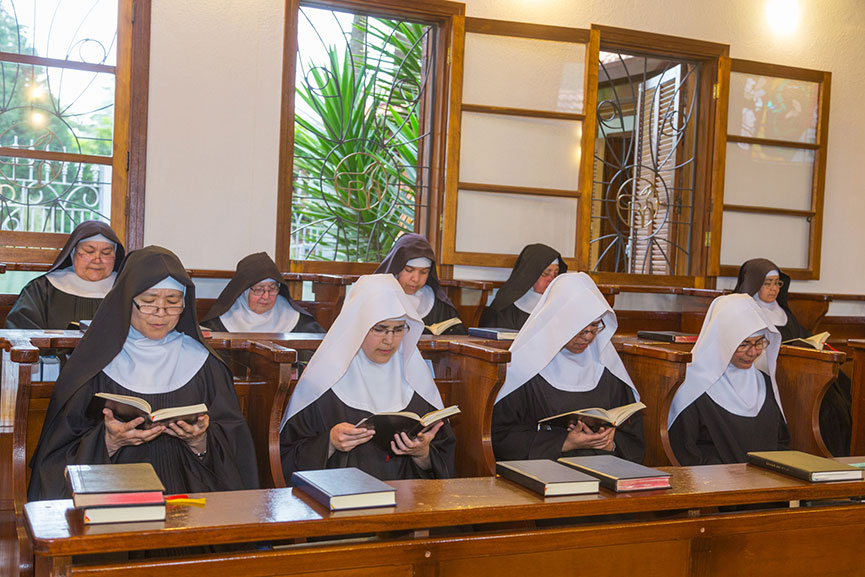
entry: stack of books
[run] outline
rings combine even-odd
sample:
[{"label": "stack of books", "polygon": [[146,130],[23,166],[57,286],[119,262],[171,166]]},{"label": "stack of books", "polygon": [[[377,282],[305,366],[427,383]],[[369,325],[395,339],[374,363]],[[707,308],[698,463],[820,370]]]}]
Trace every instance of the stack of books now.
[{"label": "stack of books", "polygon": [[165,521],[166,511],[164,493],[165,489],[150,463],[135,463],[137,464],[67,465],[65,473],[68,486],[72,493],[74,506],[83,511],[84,523],[89,524],[152,521]]}]

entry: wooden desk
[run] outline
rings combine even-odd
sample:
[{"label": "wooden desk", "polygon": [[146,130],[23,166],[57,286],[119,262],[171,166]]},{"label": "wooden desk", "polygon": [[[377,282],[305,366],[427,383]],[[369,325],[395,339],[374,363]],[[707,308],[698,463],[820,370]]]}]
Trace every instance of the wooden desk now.
[{"label": "wooden desk", "polygon": [[[820,508],[789,508],[722,514],[705,511],[718,506],[821,499],[841,499],[865,493],[865,482],[812,484],[744,464],[672,469],[672,490],[622,494],[609,493],[545,499],[511,482],[494,478],[391,482],[397,491],[397,507],[330,513],[298,490],[282,489],[207,494],[205,507],[170,506],[166,522],[84,527],[68,500],[27,503],[27,526],[37,557],[37,575],[132,577],[157,574],[165,577],[212,574],[259,576],[272,575],[491,575],[560,574],[563,570],[660,575],[825,574],[826,563],[851,569],[855,575],[865,556],[859,542],[865,523],[865,508],[847,501]],[[119,563],[75,560],[72,556],[99,552],[142,551],[174,547],[247,543],[250,550]],[[375,533],[377,538],[366,542],[326,542],[282,549],[261,548],[262,542]],[[533,527],[534,520],[570,519],[566,524],[548,528]],[[435,534],[443,526],[451,531]]]},{"label": "wooden desk", "polygon": [[848,344],[852,350],[853,362],[853,375],[851,383],[852,408],[852,425],[851,454],[865,454],[865,406],[865,339],[849,339]]}]

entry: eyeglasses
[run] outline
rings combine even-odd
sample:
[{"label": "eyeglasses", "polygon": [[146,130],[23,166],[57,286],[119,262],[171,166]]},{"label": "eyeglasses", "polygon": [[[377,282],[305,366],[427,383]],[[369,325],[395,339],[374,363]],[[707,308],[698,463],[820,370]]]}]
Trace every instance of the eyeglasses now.
[{"label": "eyeglasses", "polygon": [[156,315],[160,310],[164,310],[166,315],[171,316],[176,316],[181,314],[185,307],[182,305],[159,306],[155,305],[142,305],[133,299],[133,303],[138,310],[143,314],[148,315]]},{"label": "eyeglasses", "polygon": [[591,335],[596,335],[605,329],[605,325],[602,320],[596,323],[592,323],[587,327],[578,333],[577,336],[581,338],[587,338]]},{"label": "eyeglasses", "polygon": [[261,296],[265,294],[275,294],[279,292],[279,286],[276,284],[268,284],[263,286],[254,286],[249,289],[251,294],[255,296]]},{"label": "eyeglasses", "polygon": [[769,288],[776,287],[780,288],[784,286],[784,281],[780,280],[767,280],[763,282],[762,286],[765,288]]},{"label": "eyeglasses", "polygon": [[409,331],[409,326],[405,324],[391,328],[386,327],[382,325],[376,325],[371,328],[370,331],[372,334],[378,337],[384,337],[389,334],[400,337],[405,333]]},{"label": "eyeglasses", "polygon": [[745,341],[737,347],[736,352],[742,353],[746,352],[752,348],[758,352],[762,352],[769,344],[769,340],[765,337],[761,337],[758,341],[752,342]]}]

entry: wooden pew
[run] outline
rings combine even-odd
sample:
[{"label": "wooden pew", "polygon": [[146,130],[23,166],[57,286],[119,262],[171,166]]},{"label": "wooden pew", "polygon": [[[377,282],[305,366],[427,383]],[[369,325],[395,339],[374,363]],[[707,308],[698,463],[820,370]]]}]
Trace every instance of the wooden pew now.
[{"label": "wooden pew", "polygon": [[851,384],[852,409],[851,455],[865,454],[865,417],[865,339],[851,339],[847,342],[852,351],[853,361],[853,374]]},{"label": "wooden pew", "polygon": [[[26,547],[27,541],[23,533],[23,510],[30,476],[29,463],[40,435],[54,383],[31,383],[32,366],[39,362],[40,350],[74,349],[82,337],[78,331],[5,331],[0,331],[0,348],[2,352],[2,384],[0,388],[0,513],[6,533],[0,534],[0,547],[9,547],[9,541],[16,539],[10,530],[15,529],[20,548],[17,553],[21,574],[29,575],[31,556]],[[212,343],[215,349],[229,350],[238,399],[251,431],[258,461],[260,483],[264,486],[272,486],[268,458],[269,420],[276,388],[282,382],[290,381],[296,352],[267,341],[216,340]],[[8,523],[10,517],[15,520],[14,526]]]},{"label": "wooden pew", "polygon": [[[822,574],[858,574],[865,557],[859,542],[865,526],[865,508],[845,499],[865,493],[864,481],[812,484],[745,464],[671,469],[671,490],[616,494],[603,490],[596,495],[547,499],[500,478],[394,481],[397,505],[389,508],[330,512],[298,490],[282,489],[204,494],[206,507],[169,506],[166,522],[84,526],[68,500],[27,503],[25,514],[40,577],[62,576],[142,577],[149,574],[167,577],[214,574],[260,577],[276,575],[354,576],[443,575],[462,577],[481,575],[566,574],[578,567],[580,572],[657,576],[767,574],[793,577]],[[117,562],[117,558],[73,557],[95,553],[156,550],[178,546],[239,545],[233,551]],[[824,507],[773,508],[732,513],[701,513],[717,507],[789,501],[797,503],[817,499],[838,499]],[[372,534],[378,537],[349,541],[327,541],[280,548],[261,547],[261,543],[308,538]],[[552,527],[532,527],[539,520],[558,521]]]}]

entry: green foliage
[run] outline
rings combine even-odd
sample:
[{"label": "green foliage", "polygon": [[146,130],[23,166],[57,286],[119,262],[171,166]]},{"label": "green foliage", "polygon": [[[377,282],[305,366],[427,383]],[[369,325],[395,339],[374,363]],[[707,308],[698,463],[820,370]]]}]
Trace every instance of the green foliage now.
[{"label": "green foliage", "polygon": [[[305,64],[306,78],[295,86],[298,105],[295,120],[294,184],[292,214],[294,258],[373,262],[381,259],[399,234],[415,230],[415,203],[418,181],[418,97],[422,71],[423,37],[430,27],[417,24],[370,18],[356,18],[355,25],[365,33],[368,42],[362,54],[353,53],[351,45],[327,46],[327,62]],[[306,248],[298,240],[302,238],[308,239]]]}]

